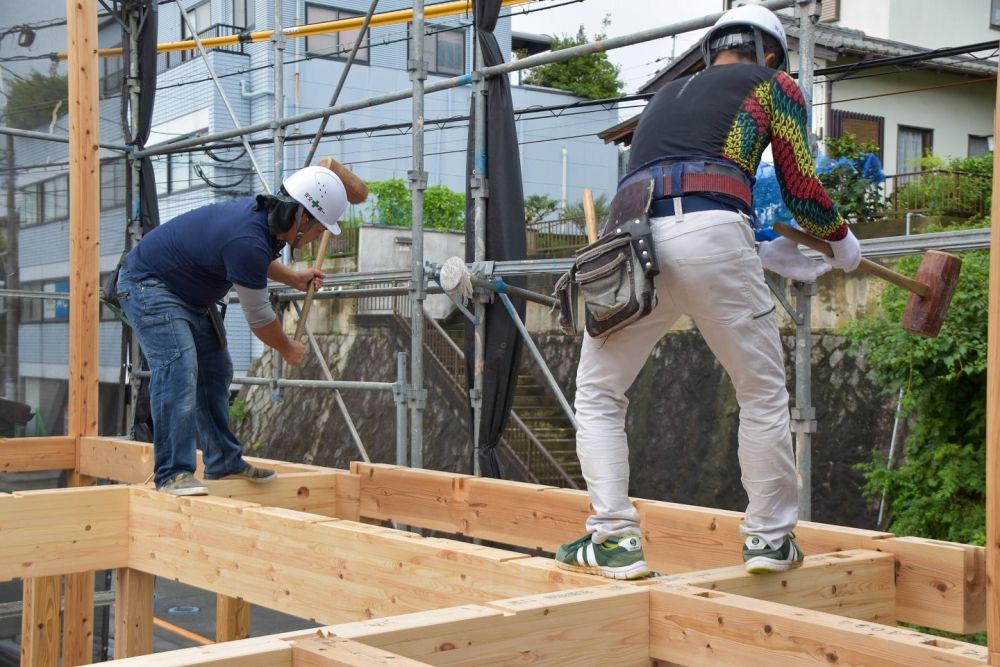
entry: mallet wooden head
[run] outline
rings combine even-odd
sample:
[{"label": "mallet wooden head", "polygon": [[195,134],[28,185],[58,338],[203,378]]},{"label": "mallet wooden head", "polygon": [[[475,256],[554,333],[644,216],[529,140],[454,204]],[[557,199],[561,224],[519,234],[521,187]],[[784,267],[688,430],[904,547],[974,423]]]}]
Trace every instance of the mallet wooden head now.
[{"label": "mallet wooden head", "polygon": [[[926,252],[915,278],[910,278],[863,257],[858,268],[871,275],[882,278],[911,292],[903,317],[902,326],[906,331],[927,337],[933,337],[938,334],[947,312],[960,273],[961,261],[958,257],[941,251],[931,250]],[[834,255],[828,242],[777,221],[773,226],[774,231],[828,256]]]},{"label": "mallet wooden head", "polygon": [[909,332],[928,337],[934,337],[939,333],[950,304],[961,269],[961,259],[954,255],[940,251],[932,250],[926,252],[915,277],[917,282],[927,287],[926,293],[922,294],[911,290],[902,321],[903,328]]}]

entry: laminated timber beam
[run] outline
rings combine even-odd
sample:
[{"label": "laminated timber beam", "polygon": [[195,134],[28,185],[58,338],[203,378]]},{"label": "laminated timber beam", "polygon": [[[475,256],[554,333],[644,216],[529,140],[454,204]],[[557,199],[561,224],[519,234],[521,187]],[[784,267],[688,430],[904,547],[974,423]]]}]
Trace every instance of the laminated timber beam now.
[{"label": "laminated timber beam", "polygon": [[117,667],[212,667],[246,665],[256,667],[326,667],[330,665],[495,665],[530,664],[536,667],[607,664],[616,666],[689,665],[693,667],[765,664],[786,667],[809,665],[849,665],[969,667],[985,665],[985,648],[910,631],[666,581],[646,586],[611,584],[329,626],[313,631],[292,633],[164,653],[111,663]]},{"label": "laminated timber beam", "polygon": [[76,439],[69,436],[53,437],[5,438],[0,438],[0,472],[6,473],[33,472],[50,470],[73,469],[76,465]]},{"label": "laminated timber beam", "polygon": [[[553,552],[559,544],[577,538],[591,509],[585,492],[433,471],[355,462],[350,469],[360,476],[360,515],[365,518],[384,520]],[[801,521],[796,528],[797,540],[807,554],[820,554],[853,549],[866,549],[894,554],[896,561],[897,620],[963,634],[982,631],[985,623],[985,550],[981,547],[918,538],[898,537],[888,533]],[[653,570],[671,574],[738,564],[742,543],[739,528],[743,513],[656,501],[635,500],[644,531],[644,553]]]}]

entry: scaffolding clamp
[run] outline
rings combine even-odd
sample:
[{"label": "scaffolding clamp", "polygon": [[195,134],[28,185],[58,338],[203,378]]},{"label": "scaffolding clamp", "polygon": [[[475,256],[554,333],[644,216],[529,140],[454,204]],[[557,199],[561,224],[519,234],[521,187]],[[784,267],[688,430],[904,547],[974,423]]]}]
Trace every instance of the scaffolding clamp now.
[{"label": "scaffolding clamp", "polygon": [[414,389],[408,384],[407,395],[407,401],[410,408],[415,408],[423,411],[426,407],[428,393],[426,388]]}]

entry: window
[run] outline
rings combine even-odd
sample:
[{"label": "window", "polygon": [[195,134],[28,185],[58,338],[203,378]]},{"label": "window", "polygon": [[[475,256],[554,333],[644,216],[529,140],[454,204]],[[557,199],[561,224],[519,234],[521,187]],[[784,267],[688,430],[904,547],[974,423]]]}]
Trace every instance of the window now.
[{"label": "window", "polygon": [[988,154],[992,151],[993,135],[984,136],[968,135],[968,157],[976,157]]},{"label": "window", "polygon": [[[65,299],[40,299],[32,298],[22,301],[21,316],[21,322],[62,321],[67,321],[69,317],[69,301]],[[54,293],[59,292],[64,293],[69,291],[69,279],[65,279],[23,283],[22,288],[27,291]]]},{"label": "window", "polygon": [[233,24],[237,27],[246,30],[254,27],[255,23],[256,0],[232,0],[233,4],[232,12],[233,20]]},{"label": "window", "polygon": [[19,189],[20,207],[19,213],[21,226],[24,227],[61,220],[68,218],[69,200],[69,186],[68,175],[61,175],[54,178],[34,183]]},{"label": "window", "polygon": [[1000,0],[991,0],[990,7],[990,28],[1000,29]]},{"label": "window", "polygon": [[124,205],[126,198],[126,163],[124,159],[101,162],[101,197],[100,204],[102,209]]},{"label": "window", "polygon": [[921,171],[920,159],[932,151],[933,143],[933,130],[899,125],[898,131],[896,172],[903,173]]},{"label": "window", "polygon": [[[306,50],[308,54],[344,59],[348,57],[360,31],[356,29],[347,31],[333,32],[321,35],[310,36],[306,38]],[[361,16],[359,13],[306,4],[306,22],[310,24],[331,21]],[[367,44],[363,44],[358,50],[355,59],[359,62],[368,62],[369,57]]]},{"label": "window", "polygon": [[[200,37],[202,33],[210,27],[211,23],[211,5],[209,1],[187,10],[188,17],[193,25],[196,33]],[[189,30],[187,24],[183,17],[179,16],[182,40],[190,40],[194,37]],[[194,49],[181,52],[181,60],[185,61],[199,56],[196,46]]]},{"label": "window", "polygon": [[[195,170],[196,161],[192,153],[180,153],[163,156],[159,156],[152,159],[157,194],[166,194],[178,192],[202,185],[203,182]],[[200,132],[183,138],[188,138],[198,136]]]},{"label": "window", "polygon": [[425,60],[428,72],[433,74],[458,75],[465,73],[465,28],[427,24],[426,29],[426,34],[424,46],[425,52]]},{"label": "window", "polygon": [[[120,95],[123,87],[123,56],[99,58],[99,68],[100,73],[99,88],[101,98],[105,98]],[[112,20],[101,25],[99,29],[98,42],[99,48],[118,48],[122,47],[121,26],[117,21]]]},{"label": "window", "polygon": [[829,137],[839,138],[849,134],[855,135],[862,143],[872,141],[878,146],[878,157],[883,160],[884,130],[884,117],[870,115],[837,109],[832,109],[830,116]]}]

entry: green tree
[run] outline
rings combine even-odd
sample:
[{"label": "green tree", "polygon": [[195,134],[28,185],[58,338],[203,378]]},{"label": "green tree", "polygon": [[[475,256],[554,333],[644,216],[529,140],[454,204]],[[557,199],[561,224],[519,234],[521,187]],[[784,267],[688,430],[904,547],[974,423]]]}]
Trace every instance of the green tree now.
[{"label": "green tree", "polygon": [[839,213],[851,223],[863,223],[875,221],[883,216],[886,208],[881,187],[884,176],[881,171],[881,164],[878,160],[878,146],[872,141],[862,142],[853,134],[847,133],[842,137],[825,139],[824,146],[828,160],[820,160],[817,169],[818,178],[833,201]]},{"label": "green tree", "polygon": [[[373,197],[372,210],[374,223],[409,228],[412,224],[412,198],[407,182],[402,179],[390,179],[383,181],[368,182],[369,191]],[[427,187],[424,194],[424,206],[425,224],[426,228],[453,231],[460,231],[464,229],[465,221],[465,196],[442,185]]]},{"label": "green tree", "polygon": [[6,108],[7,124],[15,128],[33,129],[49,121],[55,108],[60,105],[60,109],[65,111],[68,103],[68,79],[66,75],[45,75],[34,70],[27,79],[18,79],[12,82],[7,92]]},{"label": "green tree", "polygon": [[[580,97],[591,99],[603,99],[620,97],[625,87],[619,78],[620,68],[610,62],[606,53],[600,52],[575,58],[568,61],[541,65],[530,70],[523,80],[525,84],[542,86],[569,91]],[[581,24],[576,36],[564,35],[553,39],[552,50],[559,50],[606,38],[606,34],[596,34],[593,39],[587,37]],[[605,28],[610,24],[609,18],[605,17],[603,24]]]},{"label": "green tree", "polygon": [[540,222],[558,209],[559,205],[558,201],[546,195],[536,194],[524,198],[525,216],[525,221],[527,226]]},{"label": "green tree", "polygon": [[[868,483],[863,491],[875,501],[885,495],[890,501],[890,529],[895,533],[983,545],[985,537],[985,453],[986,351],[989,256],[987,251],[964,252],[960,277],[944,324],[937,338],[923,338],[904,332],[899,324],[909,294],[893,287],[882,295],[880,312],[847,326],[846,335],[869,366],[871,379],[893,395],[903,390],[902,410],[912,425],[901,461],[890,463],[882,453],[875,454],[871,462],[862,466]],[[897,263],[898,270],[913,275],[921,258],[908,256]]]}]

